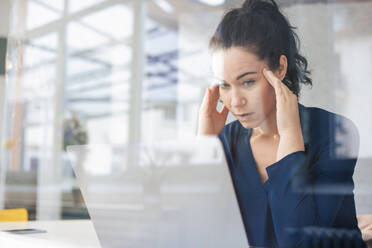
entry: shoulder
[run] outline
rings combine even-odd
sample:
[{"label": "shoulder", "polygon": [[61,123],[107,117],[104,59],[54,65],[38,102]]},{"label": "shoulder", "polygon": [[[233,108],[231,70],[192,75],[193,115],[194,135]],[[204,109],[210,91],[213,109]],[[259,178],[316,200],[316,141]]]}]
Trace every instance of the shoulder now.
[{"label": "shoulder", "polygon": [[321,108],[313,107],[309,107],[299,104],[301,124],[302,129],[305,142],[314,145],[332,145],[335,153],[348,157],[356,157],[359,149],[359,132],[354,122],[346,117]]}]

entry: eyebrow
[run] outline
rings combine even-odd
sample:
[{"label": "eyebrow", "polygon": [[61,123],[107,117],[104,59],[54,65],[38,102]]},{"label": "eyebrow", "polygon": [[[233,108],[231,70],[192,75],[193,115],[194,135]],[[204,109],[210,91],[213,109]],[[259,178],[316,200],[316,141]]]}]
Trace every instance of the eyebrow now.
[{"label": "eyebrow", "polygon": [[242,74],[237,77],[236,80],[238,80],[247,75],[252,74],[257,74],[257,72],[246,72]]},{"label": "eyebrow", "polygon": [[[236,80],[238,80],[247,75],[253,74],[257,74],[257,72],[246,72],[242,74],[237,77]],[[222,79],[218,78],[215,79],[219,79],[218,80],[223,82],[226,83],[226,81]]]}]

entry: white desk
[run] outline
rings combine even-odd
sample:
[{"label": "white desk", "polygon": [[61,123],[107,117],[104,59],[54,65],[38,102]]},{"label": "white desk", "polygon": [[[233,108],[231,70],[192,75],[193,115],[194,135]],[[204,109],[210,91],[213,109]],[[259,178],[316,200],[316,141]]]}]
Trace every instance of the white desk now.
[{"label": "white desk", "polygon": [[[12,229],[18,229],[33,228],[46,230],[46,233],[30,234],[9,234],[5,232],[0,232],[0,239],[1,247],[15,247],[14,244],[18,247],[85,247],[100,248],[100,244],[92,223],[90,220],[60,220],[56,221],[40,221],[18,222],[0,222],[0,231]],[[4,246],[5,243],[8,246]]]}]

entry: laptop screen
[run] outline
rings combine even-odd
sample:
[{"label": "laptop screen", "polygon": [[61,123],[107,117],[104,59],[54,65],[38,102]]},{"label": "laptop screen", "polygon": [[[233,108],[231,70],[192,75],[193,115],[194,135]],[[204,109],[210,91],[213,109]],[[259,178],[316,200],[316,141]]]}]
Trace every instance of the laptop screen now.
[{"label": "laptop screen", "polygon": [[249,247],[229,171],[220,141],[215,137],[198,137],[190,140],[172,140],[123,146],[103,145],[72,146],[68,148],[69,157],[72,164],[87,207],[98,236],[103,247]]}]

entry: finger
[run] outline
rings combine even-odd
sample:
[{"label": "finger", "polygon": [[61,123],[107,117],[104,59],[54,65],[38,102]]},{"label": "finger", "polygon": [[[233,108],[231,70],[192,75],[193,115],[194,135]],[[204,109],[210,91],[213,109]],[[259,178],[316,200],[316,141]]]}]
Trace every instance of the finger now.
[{"label": "finger", "polygon": [[228,108],[224,105],[223,104],[222,110],[219,112],[222,117],[227,118],[227,116],[229,112]]},{"label": "finger", "polygon": [[294,94],[285,83],[282,82],[272,71],[268,70],[267,69],[268,73],[268,76],[272,78],[275,82],[277,84],[278,84],[281,89],[282,93],[286,95],[287,96],[293,94]]},{"label": "finger", "polygon": [[272,71],[265,68],[263,70],[263,74],[272,87],[274,88],[276,96],[279,97],[283,96],[284,95],[284,91],[282,87],[282,83],[283,84],[280,79],[276,77]]},{"label": "finger", "polygon": [[212,85],[214,86],[209,87],[209,106],[215,109],[217,107],[219,98],[220,98],[219,87],[216,85]]},{"label": "finger", "polygon": [[219,86],[218,85],[214,85],[210,87],[209,87],[211,95],[210,96],[212,101],[218,101],[218,100],[220,96],[219,90]]},{"label": "finger", "polygon": [[201,106],[206,106],[208,101],[209,101],[210,96],[208,95],[210,95],[209,90],[209,88],[206,88],[205,93],[203,97]]},{"label": "finger", "polygon": [[272,71],[265,68],[263,70],[263,74],[272,87],[276,90],[278,90],[280,87],[279,80],[274,74]]},{"label": "finger", "polygon": [[204,96],[202,101],[201,108],[200,107],[201,111],[200,113],[208,113],[210,114],[214,112],[218,112],[217,109],[218,99],[212,99],[214,98],[213,94],[216,94],[211,91],[216,90],[211,88],[213,87],[208,87],[210,88],[207,88]]}]

